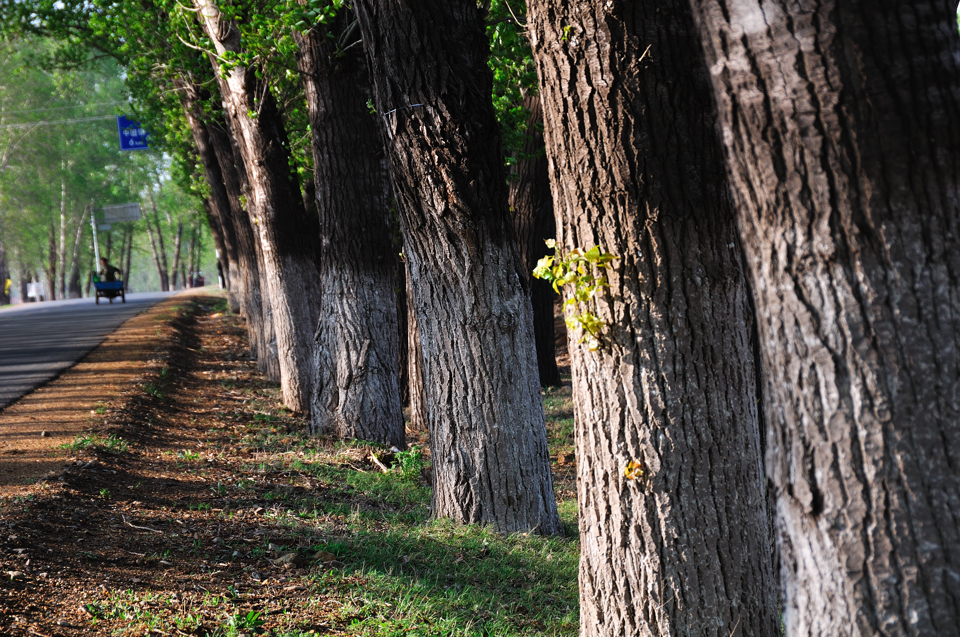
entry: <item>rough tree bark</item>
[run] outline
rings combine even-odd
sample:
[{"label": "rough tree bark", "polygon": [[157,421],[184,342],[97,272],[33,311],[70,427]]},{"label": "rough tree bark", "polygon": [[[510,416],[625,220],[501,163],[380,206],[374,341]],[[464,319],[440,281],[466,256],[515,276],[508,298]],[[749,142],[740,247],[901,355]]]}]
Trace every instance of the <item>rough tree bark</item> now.
[{"label": "rough tree bark", "polygon": [[597,352],[577,343],[579,334],[570,333],[578,467],[578,495],[582,546],[580,568],[581,636],[776,636],[778,625],[773,543],[765,507],[749,295],[724,168],[707,70],[697,51],[697,33],[687,0],[600,1],[534,0],[529,3],[531,40],[538,69],[560,244],[566,250],[599,246],[620,256],[608,276],[610,287],[592,307],[607,324]]},{"label": "rough tree bark", "polygon": [[[313,347],[313,328],[319,317],[319,296],[317,259],[319,255],[319,230],[317,218],[306,215],[295,173],[291,169],[286,136],[277,106],[267,85],[257,75],[253,67],[240,65],[224,70],[214,61],[231,128],[244,160],[256,213],[268,287],[280,365],[282,394],[285,405],[297,413],[309,413],[312,381],[314,376]],[[214,0],[193,0],[205,29],[219,55],[243,53],[241,38],[236,25],[221,14]]]},{"label": "rough tree bark", "polygon": [[319,212],[321,244],[320,273],[321,313],[315,336],[315,380],[311,428],[317,433],[328,433],[344,439],[363,439],[406,448],[405,431],[400,395],[395,263],[391,232],[391,213],[384,195],[384,154],[377,121],[366,104],[371,98],[370,85],[361,47],[343,50],[360,38],[346,36],[354,29],[352,12],[342,8],[331,24],[321,24],[298,38],[299,56],[312,133],[316,206]]},{"label": "rough tree bark", "polygon": [[529,113],[526,124],[527,128],[521,157],[517,160],[515,176],[509,183],[509,196],[523,269],[530,289],[534,320],[534,331],[540,382],[544,387],[561,385],[560,373],[556,361],[556,338],[554,321],[555,294],[549,283],[532,277],[532,272],[540,258],[549,253],[544,240],[556,238],[556,228],[543,135],[541,130],[543,119],[540,95],[526,96],[523,102]]},{"label": "rough tree bark", "polygon": [[483,21],[485,14],[474,0],[426,0],[415,4],[387,0],[359,0],[353,4],[359,19],[392,173],[421,344],[434,473],[433,514],[462,522],[491,524],[503,532],[532,529],[544,534],[561,533],[550,471],[533,339],[532,314],[507,206],[506,183],[497,124],[491,102],[491,74],[485,63],[488,50]]},{"label": "rough tree bark", "polygon": [[413,294],[410,284],[410,278],[406,263],[403,264],[405,274],[404,279],[406,304],[407,330],[404,335],[407,339],[407,379],[410,428],[415,431],[427,431],[429,427],[427,416],[427,399],[423,373],[423,362],[415,306],[411,299]]},{"label": "rough tree bark", "polygon": [[947,1],[799,2],[744,0],[691,0],[699,22],[718,107],[727,160],[756,301],[768,399],[767,472],[776,490],[785,625],[790,635],[958,635],[960,630],[960,198],[960,76],[955,5]]}]

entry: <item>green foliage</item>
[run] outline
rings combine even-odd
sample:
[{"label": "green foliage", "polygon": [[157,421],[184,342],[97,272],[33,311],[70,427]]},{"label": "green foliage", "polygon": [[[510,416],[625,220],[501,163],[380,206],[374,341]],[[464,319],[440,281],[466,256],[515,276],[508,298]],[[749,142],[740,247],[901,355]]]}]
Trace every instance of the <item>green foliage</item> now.
[{"label": "green foliage", "polygon": [[487,35],[491,43],[491,51],[487,62],[493,73],[493,84],[492,99],[502,131],[504,152],[508,163],[515,163],[521,156],[527,129],[528,110],[522,105],[524,97],[538,93],[538,80],[531,49],[522,20],[527,12],[524,0],[492,0],[487,19]]},{"label": "green foliage", "polygon": [[406,451],[400,452],[396,454],[397,469],[401,477],[406,480],[419,481],[425,464],[421,450],[415,446]]},{"label": "green foliage", "polygon": [[554,240],[547,240],[546,245],[555,251],[554,255],[545,256],[539,260],[532,274],[537,278],[549,281],[556,292],[560,294],[562,288],[569,289],[569,295],[564,302],[564,307],[573,309],[573,313],[567,315],[565,320],[568,328],[581,330],[582,334],[579,342],[586,343],[591,351],[599,350],[601,334],[605,322],[584,307],[602,289],[610,286],[602,270],[610,268],[612,261],[620,257],[604,252],[599,245],[587,250],[576,248],[566,254],[562,253]]}]

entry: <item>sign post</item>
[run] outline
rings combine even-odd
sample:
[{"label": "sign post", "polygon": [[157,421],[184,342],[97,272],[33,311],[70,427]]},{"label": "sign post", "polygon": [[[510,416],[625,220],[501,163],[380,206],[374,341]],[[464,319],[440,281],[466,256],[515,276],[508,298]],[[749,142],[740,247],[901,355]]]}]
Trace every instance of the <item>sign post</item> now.
[{"label": "sign post", "polygon": [[100,256],[99,255],[99,250],[97,232],[97,225],[95,219],[95,214],[92,208],[93,205],[91,201],[90,208],[91,206],[90,217],[91,225],[93,232],[93,237],[95,256],[95,265],[99,265]]}]

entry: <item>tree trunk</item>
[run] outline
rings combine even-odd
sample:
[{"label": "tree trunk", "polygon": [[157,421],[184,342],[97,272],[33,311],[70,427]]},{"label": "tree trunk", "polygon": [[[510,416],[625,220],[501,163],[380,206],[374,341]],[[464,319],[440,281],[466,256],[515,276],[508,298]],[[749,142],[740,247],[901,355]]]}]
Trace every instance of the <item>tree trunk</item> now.
[{"label": "tree trunk", "polygon": [[[244,311],[247,321],[253,353],[257,358],[259,370],[276,383],[280,381],[280,370],[268,288],[265,279],[265,268],[259,236],[253,230],[251,213],[254,205],[251,196],[244,196],[250,191],[246,183],[246,171],[241,157],[230,137],[226,124],[221,118],[214,118],[207,124],[206,128],[223,185],[223,196],[227,198],[224,210],[229,210],[229,220],[234,232],[239,276],[243,278],[244,302]],[[214,105],[213,113],[222,112]]]},{"label": "tree trunk", "polygon": [[90,207],[85,208],[78,223],[75,235],[69,270],[69,275],[68,298],[80,298],[82,295],[82,290],[80,284],[80,263],[79,256],[80,244],[83,237],[83,232],[86,226],[85,223],[88,211],[92,210],[92,203]]},{"label": "tree trunk", "polygon": [[[239,237],[243,230],[237,227],[240,222],[246,223],[246,213],[229,197],[225,172],[220,155],[216,149],[210,120],[216,115],[209,115],[205,108],[204,99],[210,97],[196,81],[182,80],[176,83],[180,89],[180,98],[211,193],[209,200],[209,214],[220,229],[223,246],[223,259],[226,263],[225,274],[227,279],[228,303],[231,311],[240,312],[247,320],[252,355],[259,356],[261,336],[252,332],[259,327],[261,315],[258,272],[252,248],[248,243],[248,237]],[[232,170],[232,154],[228,153]]]},{"label": "tree trunk", "polygon": [[[216,253],[216,257],[222,271],[224,287],[230,296],[230,279],[231,273],[226,255],[226,251],[223,240],[223,231],[213,211],[213,204],[208,196],[204,201],[204,207],[207,212],[208,225],[213,239]],[[239,302],[236,310],[231,308],[231,311],[239,311],[242,316],[246,317],[245,309]],[[256,355],[251,338],[251,352],[255,357]],[[237,276],[237,272],[232,272],[233,276]]]},{"label": "tree trunk", "polygon": [[[67,299],[66,288],[66,274],[67,216],[67,201],[65,175],[62,179],[60,210],[60,216],[59,239],[57,249],[57,282],[58,298]],[[61,167],[64,172],[66,167]],[[53,296],[52,290],[50,295]]]},{"label": "tree trunk", "polygon": [[509,181],[509,200],[513,216],[523,268],[531,294],[534,320],[534,328],[540,384],[545,387],[561,385],[560,373],[556,361],[556,337],[554,324],[555,294],[550,283],[532,277],[532,272],[540,258],[549,253],[544,240],[556,238],[556,228],[543,135],[540,129],[543,121],[540,96],[527,96],[523,102],[529,113],[522,155],[517,161],[515,178]]},{"label": "tree trunk", "polygon": [[162,246],[158,248],[158,243],[157,238],[161,235],[158,224],[156,230],[158,237],[154,237],[154,229],[150,222],[148,215],[146,227],[159,277],[160,281],[161,291],[168,291],[169,287],[167,279],[167,272],[163,260]]},{"label": "tree trunk", "polygon": [[[314,373],[313,348],[313,329],[319,317],[319,293],[317,260],[319,253],[319,228],[317,218],[306,215],[295,173],[291,169],[286,136],[279,112],[268,86],[257,77],[256,68],[239,65],[223,72],[216,67],[230,124],[244,160],[257,216],[257,228],[260,236],[275,330],[280,364],[282,395],[286,406],[296,412],[308,414]],[[207,33],[220,55],[242,53],[240,34],[233,23],[222,15],[213,0],[194,0]]]},{"label": "tree trunk", "polygon": [[376,119],[369,113],[370,87],[362,50],[358,47],[341,54],[339,50],[352,42],[338,42],[354,20],[351,12],[343,8],[331,24],[321,24],[298,38],[299,58],[311,124],[317,209],[319,213],[321,245],[320,266],[321,313],[315,337],[315,379],[311,430],[345,439],[363,439],[404,448],[406,444],[400,392],[395,263],[391,232],[391,214],[384,193],[383,147]]},{"label": "tree trunk", "polygon": [[[6,252],[2,243],[0,243],[0,305],[6,305],[11,303],[10,290],[7,290],[6,281],[12,277],[8,265]],[[12,287],[12,280],[11,282],[11,289]]]},{"label": "tree trunk", "polygon": [[787,3],[780,0],[694,0],[712,79],[757,309],[768,399],[769,429],[767,471],[776,491],[785,626],[790,635],[960,635],[960,200],[960,70],[955,6],[944,1]]},{"label": "tree trunk", "polygon": [[749,294],[724,172],[707,71],[696,51],[696,30],[686,0],[623,2],[536,0],[529,3],[531,40],[538,69],[560,242],[565,251],[599,246],[620,256],[608,274],[610,287],[586,307],[606,322],[597,352],[577,343],[578,334],[570,333],[574,396],[581,542],[580,581],[581,636],[762,636],[779,634],[773,548],[767,520],[761,461]]},{"label": "tree trunk", "polygon": [[24,262],[22,254],[18,248],[17,253],[18,285],[20,300],[21,303],[26,303],[29,301],[28,296],[28,286],[30,279],[29,273],[26,265]]},{"label": "tree trunk", "polygon": [[[171,275],[172,273],[172,280],[171,285],[173,290],[176,290],[178,282],[178,277],[181,261],[181,253],[183,229],[183,223],[178,221],[174,249],[174,260]],[[183,287],[186,287],[186,279],[184,276],[183,283]]]},{"label": "tree trunk", "polygon": [[[170,291],[168,262],[166,255],[162,229],[160,223],[159,213],[152,190],[148,190],[153,216],[147,215],[147,224],[148,230],[160,279],[161,291]],[[154,238],[151,232],[150,225],[151,219],[153,223],[153,229],[156,233],[156,238]]]},{"label": "tree trunk", "polygon": [[422,350],[434,472],[433,515],[467,523],[491,524],[502,532],[532,530],[544,534],[561,533],[552,483],[536,363],[531,310],[509,212],[498,124],[490,101],[492,77],[486,61],[489,46],[484,33],[484,13],[473,0],[425,0],[419,3],[398,3],[391,0],[359,0],[353,4],[358,15],[390,161]]},{"label": "tree trunk", "polygon": [[123,269],[123,279],[125,283],[125,290],[128,294],[133,291],[130,286],[131,274],[132,249],[134,234],[134,228],[131,226],[129,230],[129,235],[127,240],[126,249],[125,267]]},{"label": "tree trunk", "polygon": [[47,288],[45,291],[44,300],[49,301],[56,300],[57,268],[57,252],[56,231],[55,227],[52,223],[49,227],[48,238],[48,261],[46,269],[46,280]]}]

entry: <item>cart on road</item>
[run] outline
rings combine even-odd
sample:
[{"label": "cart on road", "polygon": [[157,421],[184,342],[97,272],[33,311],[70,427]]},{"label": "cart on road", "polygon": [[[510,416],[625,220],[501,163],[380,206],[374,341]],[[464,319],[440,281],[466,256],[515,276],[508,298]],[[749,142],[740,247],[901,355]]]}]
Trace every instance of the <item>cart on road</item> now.
[{"label": "cart on road", "polygon": [[122,302],[125,303],[125,289],[123,281],[101,281],[95,278],[94,283],[96,290],[96,304],[99,304],[100,298],[107,298],[111,304],[116,297],[120,297]]}]

